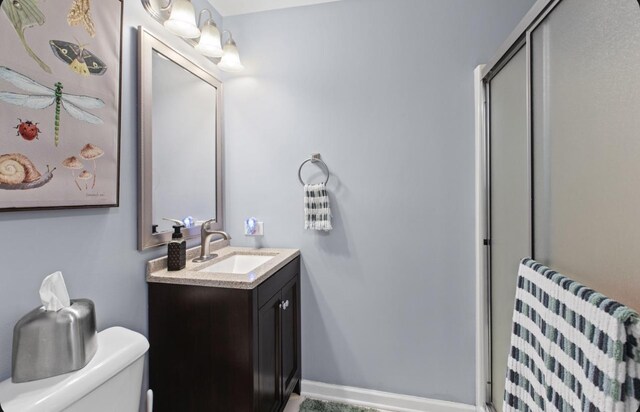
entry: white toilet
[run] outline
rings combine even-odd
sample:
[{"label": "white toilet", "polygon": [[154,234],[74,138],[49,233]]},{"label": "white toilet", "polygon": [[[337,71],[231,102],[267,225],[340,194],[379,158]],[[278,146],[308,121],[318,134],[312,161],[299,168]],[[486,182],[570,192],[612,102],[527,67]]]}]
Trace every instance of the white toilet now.
[{"label": "white toilet", "polygon": [[139,412],[145,354],[150,346],[147,339],[140,334],[121,327],[114,327],[98,333],[98,348],[94,357],[83,369],[63,375],[32,382],[16,384],[9,379],[0,383],[0,411],[9,412]]}]

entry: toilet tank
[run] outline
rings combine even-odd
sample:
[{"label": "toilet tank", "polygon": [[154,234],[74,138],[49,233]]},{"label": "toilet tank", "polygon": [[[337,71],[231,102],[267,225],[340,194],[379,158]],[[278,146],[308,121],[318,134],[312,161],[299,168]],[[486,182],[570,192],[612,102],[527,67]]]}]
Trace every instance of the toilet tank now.
[{"label": "toilet tank", "polygon": [[98,333],[98,349],[95,356],[83,369],[67,374],[37,381],[17,384],[12,383],[10,379],[0,382],[0,410],[7,412],[134,412],[139,411],[142,380],[144,365],[144,357],[149,347],[147,339],[140,334],[121,327],[114,327]]}]

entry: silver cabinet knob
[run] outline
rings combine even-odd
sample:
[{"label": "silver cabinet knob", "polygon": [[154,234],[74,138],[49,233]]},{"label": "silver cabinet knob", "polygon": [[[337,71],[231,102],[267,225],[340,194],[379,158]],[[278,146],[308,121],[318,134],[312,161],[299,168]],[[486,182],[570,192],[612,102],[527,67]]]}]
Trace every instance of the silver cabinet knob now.
[{"label": "silver cabinet knob", "polygon": [[287,300],[280,303],[280,308],[284,310],[286,310],[289,306],[289,301]]}]

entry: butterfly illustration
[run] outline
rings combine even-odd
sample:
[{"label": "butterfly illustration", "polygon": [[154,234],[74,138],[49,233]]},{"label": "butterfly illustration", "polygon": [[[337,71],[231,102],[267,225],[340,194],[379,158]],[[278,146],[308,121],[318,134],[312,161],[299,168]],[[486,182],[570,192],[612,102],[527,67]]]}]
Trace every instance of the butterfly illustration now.
[{"label": "butterfly illustration", "polygon": [[13,26],[24,48],[31,58],[36,61],[41,68],[46,72],[51,74],[51,70],[46,63],[39,58],[27,43],[24,32],[28,28],[36,26],[42,26],[45,22],[45,17],[41,11],[37,6],[36,0],[6,0],[0,2],[0,6]]},{"label": "butterfly illustration", "polygon": [[102,75],[106,72],[107,67],[103,61],[88,50],[84,48],[84,45],[79,45],[74,43],[58,40],[52,40],[49,42],[54,54],[59,58],[59,59],[68,64],[72,71],[84,76],[93,75]]},{"label": "butterfly illustration", "polygon": [[76,119],[93,124],[99,125],[103,123],[102,119],[82,109],[99,109],[105,106],[104,101],[93,97],[63,93],[63,85],[59,82],[55,83],[54,88],[50,88],[40,84],[32,79],[17,72],[9,68],[0,66],[0,79],[4,80],[16,87],[31,94],[21,94],[10,92],[0,91],[0,100],[7,103],[32,109],[45,109],[55,104],[55,127],[54,131],[55,145],[58,146],[59,142],[59,137],[61,106],[69,114]]}]

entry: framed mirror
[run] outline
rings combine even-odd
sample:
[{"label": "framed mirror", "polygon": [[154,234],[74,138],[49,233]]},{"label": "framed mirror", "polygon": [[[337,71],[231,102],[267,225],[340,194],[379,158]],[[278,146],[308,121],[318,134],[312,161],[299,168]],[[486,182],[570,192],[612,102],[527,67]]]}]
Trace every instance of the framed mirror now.
[{"label": "framed mirror", "polygon": [[185,238],[199,237],[201,223],[212,218],[216,220],[209,228],[221,230],[223,221],[221,179],[222,135],[221,119],[222,95],[222,83],[210,73],[141,27],[139,31],[139,191],[138,248],[142,250],[165,244],[170,241],[174,223],[164,219],[173,219],[185,222],[187,226],[182,231]]}]

